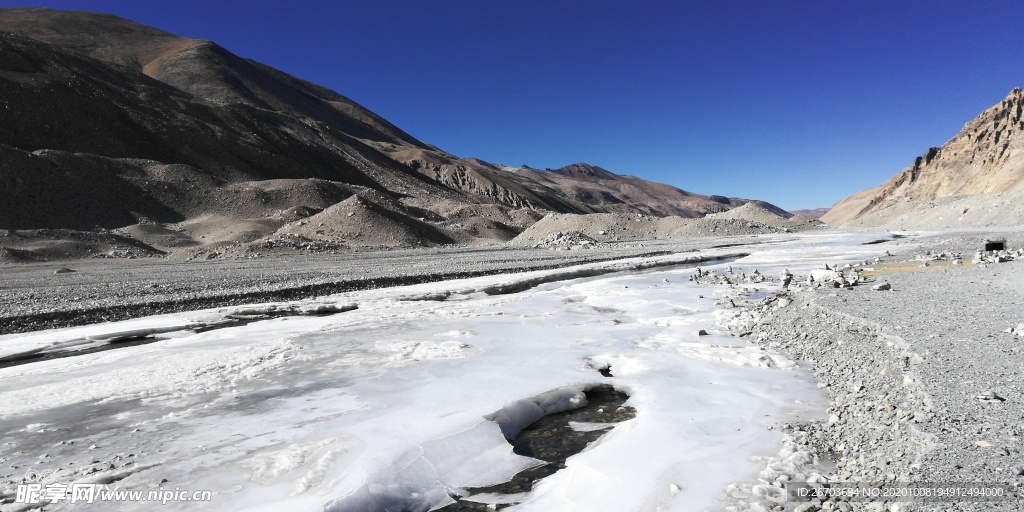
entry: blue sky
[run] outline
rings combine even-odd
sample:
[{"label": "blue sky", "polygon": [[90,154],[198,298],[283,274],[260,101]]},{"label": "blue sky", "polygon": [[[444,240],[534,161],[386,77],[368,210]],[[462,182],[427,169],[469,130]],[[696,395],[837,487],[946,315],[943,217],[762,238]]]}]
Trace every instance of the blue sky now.
[{"label": "blue sky", "polygon": [[[95,1],[51,0],[37,6],[108,12],[185,36],[213,40],[239,55],[257,60],[345,94],[418,138],[457,155],[512,165],[553,168],[581,161],[700,193],[764,199],[789,209],[829,206],[849,194],[882,183],[927,150],[950,139],[969,120],[1024,83],[1024,3],[1018,0],[954,1],[708,1],[362,0],[325,2],[215,1]],[[0,0],[0,7],[26,5]]]}]

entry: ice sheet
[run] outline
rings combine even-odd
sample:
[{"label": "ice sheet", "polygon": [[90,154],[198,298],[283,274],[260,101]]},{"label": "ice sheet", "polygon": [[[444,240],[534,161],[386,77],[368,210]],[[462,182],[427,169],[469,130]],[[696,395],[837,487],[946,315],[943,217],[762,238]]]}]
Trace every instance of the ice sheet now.
[{"label": "ice sheet", "polygon": [[[702,510],[715,508],[729,483],[753,478],[761,468],[751,457],[772,453],[779,448],[779,435],[766,427],[788,417],[821,413],[822,398],[809,377],[781,355],[763,351],[720,333],[698,337],[699,329],[715,331],[715,299],[723,289],[687,283],[692,267],[656,267],[685,260],[690,254],[615,263],[618,274],[596,275],[595,266],[358,292],[312,301],[271,306],[315,308],[317,304],[357,304],[357,309],[335,315],[280,318],[103,352],[32,363],[0,370],[0,479],[9,494],[28,468],[56,470],[57,481],[107,480],[124,489],[174,488],[213,491],[216,510],[380,510],[397,504],[425,510],[445,504],[467,487],[496,483],[537,462],[513,454],[504,439],[540,415],[578,405],[584,388],[607,382],[630,394],[637,418],[615,425],[600,440],[567,461],[566,468],[537,485],[514,510],[561,511]],[[828,261],[873,257],[885,251],[884,246],[859,246],[868,236],[806,236],[792,242],[759,248],[731,265],[768,274],[786,267],[799,274]],[[139,329],[171,329],[219,319],[238,311],[228,308],[0,338],[0,347],[33,347]],[[95,510],[149,510],[145,502],[96,503]],[[165,510],[197,510],[195,504],[169,501]],[[609,368],[614,377],[601,377],[598,368]]]}]

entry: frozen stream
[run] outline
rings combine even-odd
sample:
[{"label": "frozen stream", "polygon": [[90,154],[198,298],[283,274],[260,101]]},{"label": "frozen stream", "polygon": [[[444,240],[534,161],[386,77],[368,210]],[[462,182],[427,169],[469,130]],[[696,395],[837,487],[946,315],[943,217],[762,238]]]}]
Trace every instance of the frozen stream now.
[{"label": "frozen stream", "polygon": [[[721,508],[726,485],[751,479],[765,466],[751,457],[777,452],[781,436],[767,427],[789,418],[821,414],[824,401],[808,374],[781,355],[762,351],[741,339],[715,332],[715,298],[771,290],[771,285],[747,289],[687,283],[694,266],[681,265],[548,282],[563,269],[352,293],[298,303],[229,308],[138,319],[124,322],[0,337],[0,357],[43,351],[70,351],[105,343],[126,333],[161,334],[157,342],[0,368],[0,492],[4,493],[3,511],[32,508],[10,502],[29,469],[57,483],[103,483],[119,489],[213,491],[210,503],[168,501],[163,510],[298,510],[320,511],[427,510],[450,503],[449,494],[505,481],[538,461],[513,454],[505,438],[541,415],[578,406],[584,389],[606,383],[628,394],[637,417],[618,424],[527,495],[470,497],[480,501],[521,501],[515,511],[690,511]],[[868,258],[885,252],[885,245],[859,245],[876,235],[805,235],[795,242],[742,248],[753,254],[735,261],[702,264],[720,273],[725,266],[777,276],[784,266],[799,274],[826,262]],[[227,316],[268,310],[337,313],[323,316],[289,316],[195,333],[188,329],[220,322]],[[88,505],[59,502],[44,509],[149,510],[153,504],[131,500]],[[687,254],[645,259],[660,264],[684,261]],[[698,253],[702,256],[729,255],[724,250]],[[539,283],[515,293],[491,294]],[[605,377],[597,370],[609,366],[614,377]]]}]

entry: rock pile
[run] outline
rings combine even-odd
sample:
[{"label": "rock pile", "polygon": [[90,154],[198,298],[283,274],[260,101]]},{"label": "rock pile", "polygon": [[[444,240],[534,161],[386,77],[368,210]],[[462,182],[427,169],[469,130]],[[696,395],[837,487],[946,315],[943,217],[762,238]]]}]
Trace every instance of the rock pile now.
[{"label": "rock pile", "polygon": [[[688,280],[699,284],[720,284],[725,285],[744,284],[777,283],[781,284],[782,288],[790,290],[826,288],[850,288],[874,282],[865,277],[864,272],[874,271],[874,267],[867,266],[873,262],[865,261],[853,264],[835,265],[823,264],[823,268],[811,270],[803,279],[799,278],[787,269],[783,270],[778,278],[763,275],[756,268],[749,274],[742,270],[735,270],[730,266],[721,274],[698,267]],[[882,282],[871,287],[875,290],[888,290],[892,288],[888,283]],[[881,263],[881,258],[874,258],[874,263]]]},{"label": "rock pile", "polygon": [[708,236],[722,236],[753,235],[771,233],[790,232],[792,228],[771,226],[756,221],[741,219],[733,219],[708,216],[682,225],[678,228],[668,231],[668,235],[677,237]]},{"label": "rock pile", "polygon": [[690,275],[689,281],[699,284],[734,285],[735,284],[756,284],[768,282],[775,282],[774,278],[762,274],[755,268],[749,275],[743,270],[734,271],[733,267],[729,266],[722,275],[718,274],[713,270],[705,270],[700,267],[696,268],[693,274]]},{"label": "rock pile", "polygon": [[1004,331],[1015,336],[1020,337],[1024,337],[1024,322],[1022,322],[1013,327],[1008,328]]},{"label": "rock pile", "polygon": [[862,276],[860,268],[847,265],[841,268],[833,268],[826,264],[823,269],[812,270],[808,275],[806,281],[806,286],[819,287],[850,288],[866,282],[866,279]]},{"label": "rock pile", "polygon": [[1020,249],[1014,250],[1004,249],[1006,250],[994,251],[986,251],[978,250],[972,259],[972,264],[1001,263],[1015,260],[1020,258],[1024,258],[1024,250]]},{"label": "rock pile", "polygon": [[930,266],[932,262],[939,262],[948,261],[955,265],[959,265],[962,264],[962,254],[959,252],[936,252],[929,250],[922,254],[917,254],[911,262],[920,262],[922,267],[926,267]]},{"label": "rock pile", "polygon": [[555,250],[565,250],[592,249],[604,245],[587,235],[578,231],[571,231],[569,232],[556,232],[549,235],[533,246],[536,248],[545,248]]}]

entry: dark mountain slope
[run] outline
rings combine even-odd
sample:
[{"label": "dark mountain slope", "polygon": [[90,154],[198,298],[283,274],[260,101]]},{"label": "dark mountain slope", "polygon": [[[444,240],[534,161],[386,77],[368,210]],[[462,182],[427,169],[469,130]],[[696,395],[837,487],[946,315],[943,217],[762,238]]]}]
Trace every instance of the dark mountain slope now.
[{"label": "dark mountain slope", "polygon": [[421,147],[427,146],[380,117],[345,97],[327,89],[284,73],[263,64],[236,56],[213,42],[182,37],[111,15],[87,12],[28,8],[0,10],[0,31],[8,31],[88,55],[100,60],[128,67],[198,97],[228,103],[238,103],[274,111],[298,115],[327,124],[354,137],[378,141],[398,142]]},{"label": "dark mountain slope", "polygon": [[30,151],[48,149],[94,154],[114,158],[137,158],[192,165],[225,180],[234,181],[275,178],[322,178],[371,187],[380,186],[358,170],[358,160],[323,146],[324,138],[356,155],[376,153],[340,131],[316,132],[290,117],[241,105],[216,106],[128,68],[109,66],[96,60],[16,35],[0,34],[0,103],[6,107],[0,143]]},{"label": "dark mountain slope", "polygon": [[[508,240],[549,211],[580,214],[609,212],[693,217],[737,207],[747,200],[693,194],[677,188],[580,164],[549,172],[512,168],[454,156],[421,142],[348,98],[260,63],[236,55],[209,41],[185,38],[110,15],[33,9],[0,9],[0,229],[65,231],[96,232],[95,227],[118,231],[103,241],[132,237],[157,249],[186,251],[183,257],[207,257],[212,254],[249,256],[312,247],[335,250]],[[32,253],[47,234],[20,234],[5,238],[4,246],[28,258],[55,251]],[[96,250],[98,244],[72,244]]]}]

